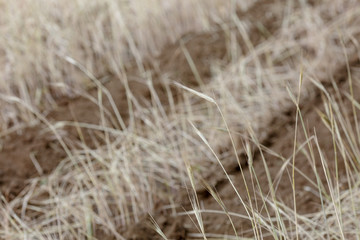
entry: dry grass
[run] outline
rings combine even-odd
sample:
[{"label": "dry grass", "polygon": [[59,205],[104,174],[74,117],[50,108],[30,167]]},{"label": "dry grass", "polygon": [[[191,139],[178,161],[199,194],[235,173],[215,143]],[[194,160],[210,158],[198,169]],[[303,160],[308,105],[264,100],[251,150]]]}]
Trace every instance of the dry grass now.
[{"label": "dry grass", "polygon": [[[1,93],[18,96],[29,104],[38,107],[42,110],[53,107],[55,99],[64,95],[75,95],[74,89],[83,89],[93,84],[78,68],[66,61],[67,56],[73,58],[95,76],[100,79],[109,75],[118,75],[124,72],[125,66],[135,62],[142,69],[142,59],[156,55],[168,44],[177,40],[183,33],[208,31],[215,22],[220,23],[224,21],[231,6],[218,0],[204,1],[164,1],[160,0],[144,1],[110,1],[36,1],[4,1],[0,2],[1,7],[0,33],[2,37],[0,47],[1,78],[0,85]],[[5,128],[4,124],[10,122],[28,121],[32,115],[23,110],[5,106],[2,112],[2,128]]]},{"label": "dry grass", "polygon": [[[236,18],[230,1],[146,1],[78,1],[0,1],[0,107],[0,129],[6,130],[11,122],[14,126],[41,120],[56,135],[65,124],[76,124],[83,129],[97,129],[104,134],[104,144],[94,149],[82,142],[79,150],[68,150],[68,156],[51,174],[30,180],[27,186],[18,197],[9,202],[0,194],[0,239],[101,239],[100,234],[112,235],[116,239],[124,239],[121,233],[148,213],[153,214],[159,201],[168,204],[164,208],[177,209],[177,193],[184,190],[184,186],[191,186],[195,192],[191,201],[194,210],[186,213],[195,217],[199,232],[188,235],[194,238],[217,238],[238,239],[235,225],[233,235],[219,235],[208,232],[203,227],[202,214],[213,211],[227,216],[231,225],[233,218],[245,218],[254,226],[253,237],[260,239],[268,234],[276,239],[348,239],[359,235],[358,172],[355,167],[346,168],[346,175],[331,179],[332,174],[327,175],[327,181],[314,183],[321,202],[320,212],[302,216],[278,199],[273,188],[270,193],[258,193],[269,210],[264,215],[232,186],[248,215],[229,212],[215,191],[208,185],[209,191],[222,208],[221,212],[202,208],[195,191],[202,185],[199,176],[214,174],[213,169],[227,159],[233,159],[241,145],[234,136],[241,135],[257,148],[262,149],[261,142],[268,137],[268,127],[273,116],[292,105],[301,104],[297,98],[300,93],[302,99],[311,98],[315,87],[319,87],[327,81],[337,66],[345,64],[358,48],[360,6],[353,1],[327,1],[311,6],[302,0],[295,5],[278,2],[272,3],[273,12],[282,26],[267,40],[256,46],[248,41],[250,32],[247,23]],[[136,65],[142,73],[144,58],[151,59],[164,49],[167,44],[175,41],[184,33],[205,32],[212,30],[215,23],[231,25],[231,34],[239,33],[245,41],[246,51],[234,41],[228,42],[233,55],[230,63],[212,62],[213,75],[206,85],[191,89],[178,85],[183,91],[183,101],[170,106],[167,112],[157,100],[145,107],[137,106],[131,114],[137,128],[114,129],[107,126],[64,122],[47,122],[45,112],[52,108],[59,97],[84,91],[94,83],[68,59],[74,59],[98,80],[109,75],[120,77],[126,75],[126,65]],[[322,116],[333,136],[334,147],[350,166],[359,164],[358,128],[350,124],[335,97],[324,90],[326,111]],[[311,151],[318,151],[325,175],[330,171],[317,143],[324,140],[308,136],[306,143],[297,143],[304,149],[296,148],[294,152],[309,151],[310,157],[315,158]],[[301,132],[306,129],[300,108],[297,112],[297,127]],[[360,105],[350,93],[349,97],[353,104],[353,116],[357,116]],[[236,7],[246,9],[254,3],[241,3],[234,1]],[[247,186],[259,184],[255,172]],[[226,176],[231,184],[231,180],[224,167],[221,176]],[[300,72],[304,76],[302,85],[299,89]],[[229,146],[228,150],[220,156],[220,150]],[[293,159],[287,159],[287,164],[291,166]],[[157,224],[158,233],[165,235]],[[353,80],[358,82],[359,76],[355,75]],[[268,214],[271,208],[276,216]],[[154,90],[151,98],[157,99]],[[160,78],[168,78],[166,72]],[[273,183],[269,177],[269,186]]]}]

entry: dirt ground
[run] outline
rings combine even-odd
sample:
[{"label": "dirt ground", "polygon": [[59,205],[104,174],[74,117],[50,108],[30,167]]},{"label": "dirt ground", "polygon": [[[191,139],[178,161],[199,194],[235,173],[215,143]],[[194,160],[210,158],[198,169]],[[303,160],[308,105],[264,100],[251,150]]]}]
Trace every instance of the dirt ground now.
[{"label": "dirt ground", "polygon": [[[144,66],[147,73],[151,74],[154,87],[165,109],[169,104],[166,89],[170,89],[178,102],[182,100],[178,89],[169,80],[181,80],[184,85],[194,87],[207,83],[212,75],[211,62],[218,61],[229,63],[231,56],[231,51],[227,49],[229,38],[227,29],[221,29],[220,25],[218,30],[212,33],[200,34],[188,34],[175,43],[165,47],[163,52],[153,61],[148,61]],[[33,125],[1,134],[0,145],[0,188],[4,196],[9,200],[15,197],[25,186],[29,178],[49,173],[68,155],[44,121]],[[289,206],[292,206],[291,165],[284,166],[284,161],[292,157],[293,151],[296,107],[292,106],[274,115],[267,126],[263,128],[267,130],[266,137],[260,141],[261,151],[253,146],[253,170],[248,167],[246,154],[239,154],[245,179],[250,180],[255,172],[259,179],[261,191],[267,195],[269,191],[267,177],[262,159],[264,157],[269,170],[270,176],[276,186],[276,195]],[[120,76],[113,76],[102,86],[108,90],[125,125],[129,125],[131,114],[128,98],[135,97],[143,106],[152,101],[152,95],[141,70],[134,64],[127,69],[128,90]],[[73,121],[101,125],[100,106],[90,99],[97,98],[98,88],[92,88],[81,97],[57,99],[57,106],[50,112],[44,115],[50,123],[65,121]],[[323,100],[325,95],[314,85],[312,96],[301,100],[301,111],[306,127],[306,133],[310,136],[316,135],[320,139],[325,139],[319,143],[328,161],[330,168],[334,168],[334,159],[332,159],[333,144],[331,134],[319,115],[319,111],[324,111]],[[187,239],[190,233],[198,232],[189,216],[175,217],[161,207],[160,202],[154,218],[169,239]],[[213,170],[204,177],[216,190],[229,212],[242,214],[246,213],[228,180],[224,178],[224,174],[214,174],[221,171],[220,166],[214,166]],[[82,129],[84,139],[81,139],[77,128],[72,126],[61,127],[60,135],[69,149],[82,147],[77,143],[83,140],[90,148],[101,144],[101,131]],[[298,212],[302,214],[314,212],[319,209],[320,203],[314,200],[313,193],[308,191],[309,181],[297,172],[295,178],[297,193],[296,203]],[[352,120],[352,103],[345,97],[349,87],[346,65],[333,70],[330,77],[334,78],[339,89],[340,98],[344,102],[343,111]],[[203,214],[205,230],[215,234],[234,234],[228,218],[217,214]],[[155,233],[148,218],[145,215],[142,221],[122,233],[127,239],[154,239]],[[280,27],[281,21],[273,19],[271,15],[262,24],[267,31],[268,36],[254,26],[250,40],[254,46],[273,36]],[[298,152],[296,159],[296,167],[310,179],[316,181],[313,169],[314,165],[322,173],[321,162],[311,162],[305,154]],[[243,178],[237,162],[235,161],[226,164],[226,168],[242,197],[247,196]],[[245,13],[238,13],[239,18],[255,22],[272,1],[261,1]],[[354,96],[360,102],[360,76],[357,72],[360,67],[359,59],[355,55],[349,63],[354,75]],[[202,189],[197,192],[202,206],[207,209],[221,210],[220,206],[206,190]],[[121,129],[121,122],[118,121],[109,101],[104,96],[104,105],[107,117],[106,125]],[[249,221],[239,218],[233,218],[237,230],[244,238],[253,236],[252,227]],[[180,45],[183,44],[191,56],[202,82],[196,78]],[[181,206],[178,211],[192,209],[186,191],[177,200]],[[263,204],[255,196],[259,190],[250,185],[250,192],[255,206]],[[306,141],[304,130],[299,127],[297,140],[300,145]],[[337,93],[325,78],[324,85],[330,92]],[[345,166],[340,160],[339,169],[340,175],[345,173]],[[162,74],[166,72],[170,79],[161,79]],[[240,45],[244,45],[241,37],[237,36]],[[311,146],[318,157],[316,146]],[[320,174],[320,179],[324,181],[325,176]],[[98,236],[107,234],[98,231]],[[113,239],[110,235],[104,239]],[[243,54],[248,50],[244,47]],[[305,145],[304,149],[310,150]]]}]

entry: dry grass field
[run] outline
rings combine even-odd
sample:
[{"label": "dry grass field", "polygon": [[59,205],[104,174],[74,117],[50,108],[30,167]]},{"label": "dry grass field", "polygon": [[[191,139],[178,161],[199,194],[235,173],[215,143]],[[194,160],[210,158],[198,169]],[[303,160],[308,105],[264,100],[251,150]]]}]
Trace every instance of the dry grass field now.
[{"label": "dry grass field", "polygon": [[36,0],[0,1],[0,239],[292,239],[360,239],[360,2],[356,0],[137,0],[130,1],[112,0]]}]

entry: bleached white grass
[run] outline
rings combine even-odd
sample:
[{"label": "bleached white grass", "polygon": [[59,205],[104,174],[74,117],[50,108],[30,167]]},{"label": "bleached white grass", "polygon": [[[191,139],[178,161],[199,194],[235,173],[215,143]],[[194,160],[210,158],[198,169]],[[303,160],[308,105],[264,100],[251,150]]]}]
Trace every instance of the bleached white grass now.
[{"label": "bleached white grass", "polygon": [[[0,36],[0,90],[2,94],[16,95],[29,104],[42,110],[53,107],[55,98],[66,95],[74,95],[74,89],[85,89],[93,83],[76,67],[66,61],[67,57],[73,59],[82,65],[97,78],[117,75],[124,72],[129,63],[135,63],[140,70],[144,70],[143,59],[155,56],[167,45],[173,42],[185,33],[192,32],[202,32],[210,30],[214,23],[222,23],[228,18],[228,14],[234,6],[228,1],[211,0],[207,1],[150,0],[122,1],[113,0],[97,1],[28,1],[16,0],[14,1],[0,1]],[[33,120],[33,116],[29,113],[8,105],[1,103],[2,128],[7,128],[3,123]],[[245,8],[249,1],[243,1],[241,5]]]},{"label": "bleached white grass", "polygon": [[[16,198],[9,202],[1,195],[0,220],[0,239],[89,239],[97,237],[98,231],[119,239],[124,239],[121,233],[128,226],[140,220],[144,214],[153,213],[155,205],[159,200],[174,203],[176,194],[186,185],[192,185],[195,191],[200,184],[196,176],[213,170],[220,161],[227,161],[239,148],[219,156],[219,149],[230,144],[241,146],[229,140],[229,135],[251,133],[249,138],[259,145],[268,136],[265,127],[270,117],[289,105],[289,95],[286,89],[295,92],[301,64],[304,70],[303,98],[311,96],[312,85],[308,79],[323,80],[338,65],[344,62],[344,52],[352,54],[358,34],[358,7],[353,7],[350,2],[334,1],[335,6],[344,8],[341,14],[324,2],[312,8],[304,3],[297,9],[290,9],[276,38],[271,38],[256,47],[248,43],[249,54],[236,57],[227,67],[213,63],[214,76],[201,91],[184,86],[184,101],[174,106],[165,118],[161,104],[157,103],[150,107],[137,106],[131,114],[138,127],[134,130],[125,129],[121,131],[107,126],[67,122],[49,123],[48,127],[55,132],[65,125],[77,125],[84,129],[90,128],[112,137],[112,141],[96,149],[89,149],[84,142],[82,148],[73,152],[49,175],[31,180],[27,188]],[[118,74],[124,71],[125,61],[133,58],[141,72],[143,57],[151,57],[162,49],[166,43],[176,40],[183,33],[209,30],[213,21],[222,22],[226,10],[218,10],[219,0],[203,5],[204,1],[173,1],[174,5],[166,1],[138,1],[148,8],[138,8],[134,0],[124,7],[118,2],[108,0],[102,2],[94,1],[90,3],[84,1],[44,2],[16,1],[0,4],[16,16],[4,15],[0,31],[10,34],[4,40],[5,51],[0,49],[1,56],[6,58],[0,89],[9,95],[15,94],[27,104],[38,106],[43,98],[51,105],[53,97],[49,89],[54,88],[59,95],[66,93],[74,86],[81,86],[90,84],[86,75],[72,64],[67,65],[65,60],[70,58],[78,62],[97,79],[111,72]],[[218,201],[231,225],[234,217],[249,219],[254,225],[254,237],[270,236],[260,231],[263,227],[275,237],[294,238],[324,237],[332,228],[331,236],[343,238],[360,230],[352,227],[358,216],[356,201],[358,183],[353,172],[349,169],[347,179],[352,185],[340,192],[337,185],[341,179],[334,183],[328,182],[334,192],[322,200],[322,211],[310,216],[300,216],[273,195],[268,198],[261,192],[262,201],[275,210],[276,218],[260,214],[255,207],[243,202],[249,212],[246,216],[230,212],[213,191],[212,196]],[[217,211],[202,209],[196,197],[192,202],[195,210],[185,214],[195,214],[200,233],[189,233],[194,237],[237,239],[236,230],[233,236],[209,233],[203,228],[202,214]],[[18,121],[19,113],[23,119],[35,117],[23,109],[24,105],[10,105],[7,97],[2,97],[7,113],[2,115],[4,122]],[[341,153],[348,158],[352,156],[346,147],[345,140],[336,133],[334,121],[330,121],[337,146],[342,146]],[[351,132],[347,130],[346,140],[354,153],[358,153],[356,144],[352,141]],[[284,224],[287,220],[296,225],[298,231],[289,230]],[[336,113],[344,129],[347,121],[341,119],[340,111]],[[18,20],[9,25],[4,25],[11,17]],[[77,10],[78,16],[70,11],[71,5]],[[20,27],[26,27],[30,31],[20,32]],[[322,141],[317,139],[308,137],[307,141]],[[281,3],[273,4],[274,8],[282,7]],[[235,19],[233,23],[241,28],[241,24]],[[258,184],[253,172],[253,185]],[[345,48],[338,44],[340,40],[344,42]],[[326,173],[325,159],[321,159]],[[159,225],[156,232],[163,234]],[[157,92],[151,91],[155,100]],[[204,99],[214,105],[205,104]],[[74,32],[81,36],[74,38]],[[354,101],[355,108],[360,104]]]}]

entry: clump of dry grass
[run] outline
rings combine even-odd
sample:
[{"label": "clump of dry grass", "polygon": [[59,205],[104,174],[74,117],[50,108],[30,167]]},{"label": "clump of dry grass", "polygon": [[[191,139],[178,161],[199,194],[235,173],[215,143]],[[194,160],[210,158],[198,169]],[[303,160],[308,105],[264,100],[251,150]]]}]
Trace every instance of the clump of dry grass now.
[{"label": "clump of dry grass", "polygon": [[[29,104],[42,110],[54,106],[54,98],[66,95],[74,95],[74,89],[84,89],[92,82],[75,66],[66,61],[66,57],[72,57],[98,78],[124,73],[124,67],[134,61],[141,70],[144,57],[154,56],[168,44],[176,40],[185,33],[192,32],[206,31],[210,29],[214,22],[221,22],[226,19],[231,7],[229,3],[225,4],[218,0],[204,1],[164,1],[160,0],[144,1],[121,1],[107,0],[105,1],[36,1],[2,1],[0,28],[0,65],[1,69],[0,82],[1,93],[18,96]],[[15,122],[28,120],[32,116],[21,109],[4,107],[1,113],[3,124],[11,121]]]},{"label": "clump of dry grass", "polygon": [[[242,177],[246,187],[256,186],[256,193],[258,197],[252,195],[249,190],[241,195],[223,165],[225,161],[220,161],[220,156],[212,145],[196,127],[195,132],[214,155],[235,193],[233,195],[241,206],[246,210],[246,214],[229,211],[219,195],[209,184],[205,183],[206,188],[214,199],[218,203],[221,210],[201,207],[197,200],[192,204],[193,210],[180,213],[177,216],[190,215],[195,215],[199,233],[192,233],[188,236],[208,238],[238,239],[239,235],[247,232],[237,232],[233,219],[242,219],[251,223],[254,229],[247,231],[258,240],[266,236],[275,238],[296,239],[355,239],[360,232],[357,222],[360,220],[358,204],[359,168],[360,164],[358,160],[359,150],[359,137],[358,118],[360,107],[357,96],[353,94],[353,88],[357,87],[360,78],[358,67],[349,68],[348,77],[345,86],[349,86],[349,90],[340,87],[334,79],[329,82],[313,78],[307,87],[319,88],[323,97],[324,112],[317,111],[333,139],[325,139],[317,136],[317,127],[310,131],[306,126],[299,105],[299,101],[290,91],[290,96],[298,110],[297,122],[298,128],[293,131],[305,131],[305,142],[295,142],[294,155],[287,159],[283,159],[284,163],[275,179],[271,179],[267,163],[272,160],[262,157],[270,188],[269,192],[262,192],[263,186],[258,178],[260,177],[252,167],[254,159],[251,150],[247,148],[248,166],[252,172],[251,178]],[[276,194],[278,182],[286,172],[287,164],[292,169],[306,178],[309,184],[302,190],[296,190],[293,196],[302,194],[301,191],[311,192],[314,202],[319,202],[318,211],[308,214],[300,214],[293,208],[287,204]],[[229,228],[234,230],[234,235],[213,234],[210,229],[204,230],[202,214],[214,214],[227,216]],[[305,154],[313,164],[312,168],[313,172],[302,172],[294,164],[300,152]],[[250,132],[251,140],[261,153],[270,150],[260,144],[258,138]],[[195,97],[199,97],[218,106],[215,100],[204,94],[188,89]],[[333,149],[323,149],[320,145],[327,141],[333,141]],[[263,204],[253,206],[252,202],[254,197]],[[335,86],[332,91],[324,87],[322,83]],[[225,130],[230,136],[234,133],[226,126]],[[346,100],[340,100],[339,95],[346,95]],[[225,123],[226,121],[220,108],[219,113]],[[340,174],[339,166],[346,166]],[[194,182],[194,175],[190,172],[189,176]],[[345,55],[344,60],[346,65],[348,60]],[[192,184],[192,188],[196,191],[196,186]],[[312,135],[306,135],[313,131]],[[283,158],[279,154],[277,158]],[[231,144],[235,147],[232,139]],[[316,181],[310,180],[315,177]],[[265,174],[262,170],[260,174]],[[273,215],[268,214],[273,211]]]},{"label": "clump of dry grass", "polygon": [[[92,150],[83,143],[83,148],[72,152],[50,175],[31,180],[26,189],[15,199],[9,202],[2,198],[0,208],[0,238],[27,239],[81,239],[98,237],[99,232],[122,239],[121,231],[138,220],[146,213],[152,213],[156,202],[167,201],[175,209],[176,194],[184,188],[185,183],[197,188],[200,184],[196,176],[205,174],[220,162],[230,160],[234,153],[232,148],[218,157],[220,149],[233,144],[236,152],[238,144],[230,140],[229,135],[242,134],[251,129],[253,136],[260,142],[267,137],[265,127],[270,117],[288,106],[291,99],[288,92],[296,92],[301,64],[305,75],[302,97],[311,97],[313,86],[308,79],[327,79],[328,70],[346,61],[344,57],[333,57],[341,54],[354,52],[359,20],[356,14],[360,9],[347,7],[351,2],[334,1],[343,12],[328,11],[328,4],[323,3],[313,6],[302,3],[298,9],[291,9],[291,3],[284,8],[288,10],[286,17],[277,16],[283,23],[275,38],[271,38],[257,46],[247,45],[249,52],[241,56],[240,46],[236,46],[238,55],[234,54],[232,62],[224,68],[222,64],[213,63],[214,76],[207,85],[201,87],[201,93],[184,92],[184,101],[172,107],[165,117],[161,104],[138,108],[133,113],[137,128],[120,130],[107,127],[79,124],[83,128],[97,128],[105,134],[104,145]],[[123,72],[129,59],[141,69],[143,58],[150,58],[158,53],[168,42],[174,41],[184,33],[209,30],[214,22],[221,22],[228,18],[229,6],[218,1],[145,1],[119,2],[108,0],[87,2],[83,1],[43,2],[17,1],[0,3],[5,8],[0,24],[0,35],[7,36],[1,40],[0,59],[2,71],[0,86],[2,96],[14,95],[30,105],[42,109],[42,104],[54,104],[53,98],[65,94],[72,94],[71,87],[84,89],[89,82],[84,74],[67,61],[66,56],[75,59],[97,77]],[[343,190],[332,188],[337,193],[324,200],[322,211],[309,216],[300,216],[293,209],[279,203],[273,194],[270,199],[262,199],[278,213],[275,219],[262,215],[249,205],[243,202],[249,213],[245,217],[259,229],[264,228],[279,238],[318,237],[329,231],[329,226],[336,226],[340,231],[330,234],[335,237],[344,238],[353,231],[352,224],[356,223],[358,212],[356,205],[356,172],[348,171],[348,177],[352,185]],[[33,118],[33,114],[26,113],[20,105],[13,106],[4,100],[3,129],[10,120],[16,123]],[[206,232],[202,227],[201,213],[212,210],[202,209],[196,198],[193,202],[195,215],[203,235],[216,236]],[[246,40],[247,32],[244,23],[235,18],[231,22]],[[333,132],[339,145],[345,146],[344,138]],[[286,228],[284,221],[289,221],[296,225],[294,229]],[[53,131],[67,122],[50,124]],[[223,209],[222,213],[229,216],[229,223],[236,213],[229,213]],[[273,8],[281,8],[283,3],[273,3]],[[212,192],[213,197],[223,206],[216,193]],[[352,207],[338,209],[349,202]],[[254,236],[263,236],[258,232],[254,232]],[[199,101],[199,96],[209,101]],[[188,173],[195,172],[189,180]],[[341,119],[341,112],[336,115]],[[321,225],[326,218],[326,225]],[[336,184],[343,180],[338,178]]]}]

